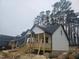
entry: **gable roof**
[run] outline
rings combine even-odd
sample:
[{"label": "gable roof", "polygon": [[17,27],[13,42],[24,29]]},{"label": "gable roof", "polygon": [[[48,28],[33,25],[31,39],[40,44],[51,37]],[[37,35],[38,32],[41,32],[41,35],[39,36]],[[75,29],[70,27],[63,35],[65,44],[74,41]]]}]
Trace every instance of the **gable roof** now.
[{"label": "gable roof", "polygon": [[47,33],[52,34],[57,30],[60,25],[56,24],[50,24],[45,27],[39,27],[41,28]]},{"label": "gable roof", "polygon": [[56,28],[57,30],[60,25],[56,24],[49,24],[44,27],[38,25],[34,25],[31,29],[31,32],[35,26],[39,27],[41,29],[45,32],[51,34],[56,31]]}]

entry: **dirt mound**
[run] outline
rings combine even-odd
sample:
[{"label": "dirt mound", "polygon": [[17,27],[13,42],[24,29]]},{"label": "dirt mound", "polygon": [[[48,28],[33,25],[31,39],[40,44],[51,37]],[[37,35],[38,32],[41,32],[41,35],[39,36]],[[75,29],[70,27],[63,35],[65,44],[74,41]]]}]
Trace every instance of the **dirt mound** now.
[{"label": "dirt mound", "polygon": [[2,57],[4,56],[0,55],[0,59],[4,58]]},{"label": "dirt mound", "polygon": [[32,58],[34,59],[46,59],[46,57],[42,55],[37,55]]}]

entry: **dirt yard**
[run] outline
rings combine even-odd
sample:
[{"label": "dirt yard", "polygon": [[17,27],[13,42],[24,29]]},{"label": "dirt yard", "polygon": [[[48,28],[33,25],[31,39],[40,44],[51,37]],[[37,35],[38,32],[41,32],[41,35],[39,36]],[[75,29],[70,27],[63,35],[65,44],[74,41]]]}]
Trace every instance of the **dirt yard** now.
[{"label": "dirt yard", "polygon": [[42,55],[38,55],[30,54],[24,54],[26,55],[21,55],[14,57],[15,56],[9,57],[4,57],[0,55],[0,59],[46,59],[46,57]]},{"label": "dirt yard", "polygon": [[21,55],[20,59],[46,59],[46,57],[42,55],[38,55],[30,54],[31,55],[27,54],[22,56]]}]

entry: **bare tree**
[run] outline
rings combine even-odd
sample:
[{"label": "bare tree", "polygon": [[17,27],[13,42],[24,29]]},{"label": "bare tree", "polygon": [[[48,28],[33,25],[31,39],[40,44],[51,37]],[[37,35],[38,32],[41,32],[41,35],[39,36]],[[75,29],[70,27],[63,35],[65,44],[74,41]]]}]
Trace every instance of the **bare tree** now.
[{"label": "bare tree", "polygon": [[[34,23],[34,24],[43,26],[44,24],[45,26],[52,23],[53,24],[62,24],[64,28],[67,33],[69,40],[69,44],[71,45],[79,45],[79,39],[78,41],[79,37],[79,30],[78,32],[79,28],[79,25],[78,27],[79,23],[79,18],[77,17],[79,14],[74,12],[75,11],[71,9],[71,2],[66,0],[61,0],[59,1],[55,3],[54,3],[52,12],[49,11],[51,10],[48,10],[44,12],[45,11],[40,12],[39,16],[36,17]],[[76,24],[77,24],[77,25],[76,26]],[[73,43],[74,43],[75,44],[73,44]]]}]

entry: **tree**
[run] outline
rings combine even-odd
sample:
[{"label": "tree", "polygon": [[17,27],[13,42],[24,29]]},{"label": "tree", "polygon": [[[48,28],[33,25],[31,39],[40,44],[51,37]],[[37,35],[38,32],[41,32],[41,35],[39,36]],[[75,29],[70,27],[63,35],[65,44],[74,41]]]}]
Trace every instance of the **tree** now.
[{"label": "tree", "polygon": [[41,16],[37,16],[34,21],[34,24],[39,25],[41,20],[40,17]]},{"label": "tree", "polygon": [[[79,35],[79,30],[78,32],[79,28],[79,25],[78,27],[79,23],[79,18],[77,17],[78,15],[78,13],[75,13],[74,10],[71,9],[71,2],[66,0],[61,0],[59,1],[55,3],[54,3],[52,12],[49,11],[51,10],[47,10],[45,13],[44,11],[40,12],[39,16],[36,17],[34,22],[36,25],[40,25],[43,26],[44,25],[45,26],[52,23],[53,24],[62,24],[64,28],[67,33],[69,40],[69,44],[72,45],[79,45],[79,39],[78,41]],[[75,28],[76,28],[76,29],[75,30]],[[74,43],[76,44],[73,44]]]},{"label": "tree", "polygon": [[71,9],[70,5],[71,7],[71,2],[69,1],[64,0],[60,0],[60,1],[55,3],[53,6],[54,8],[51,15],[52,19],[51,19],[54,24],[54,22],[59,23],[65,23],[67,14],[66,15],[66,11],[70,10]]},{"label": "tree", "polygon": [[34,24],[39,25],[44,25],[48,24],[50,20],[49,21],[50,14],[50,10],[45,11],[47,12],[41,11],[43,12],[40,12],[39,16],[36,17],[34,23]]}]

